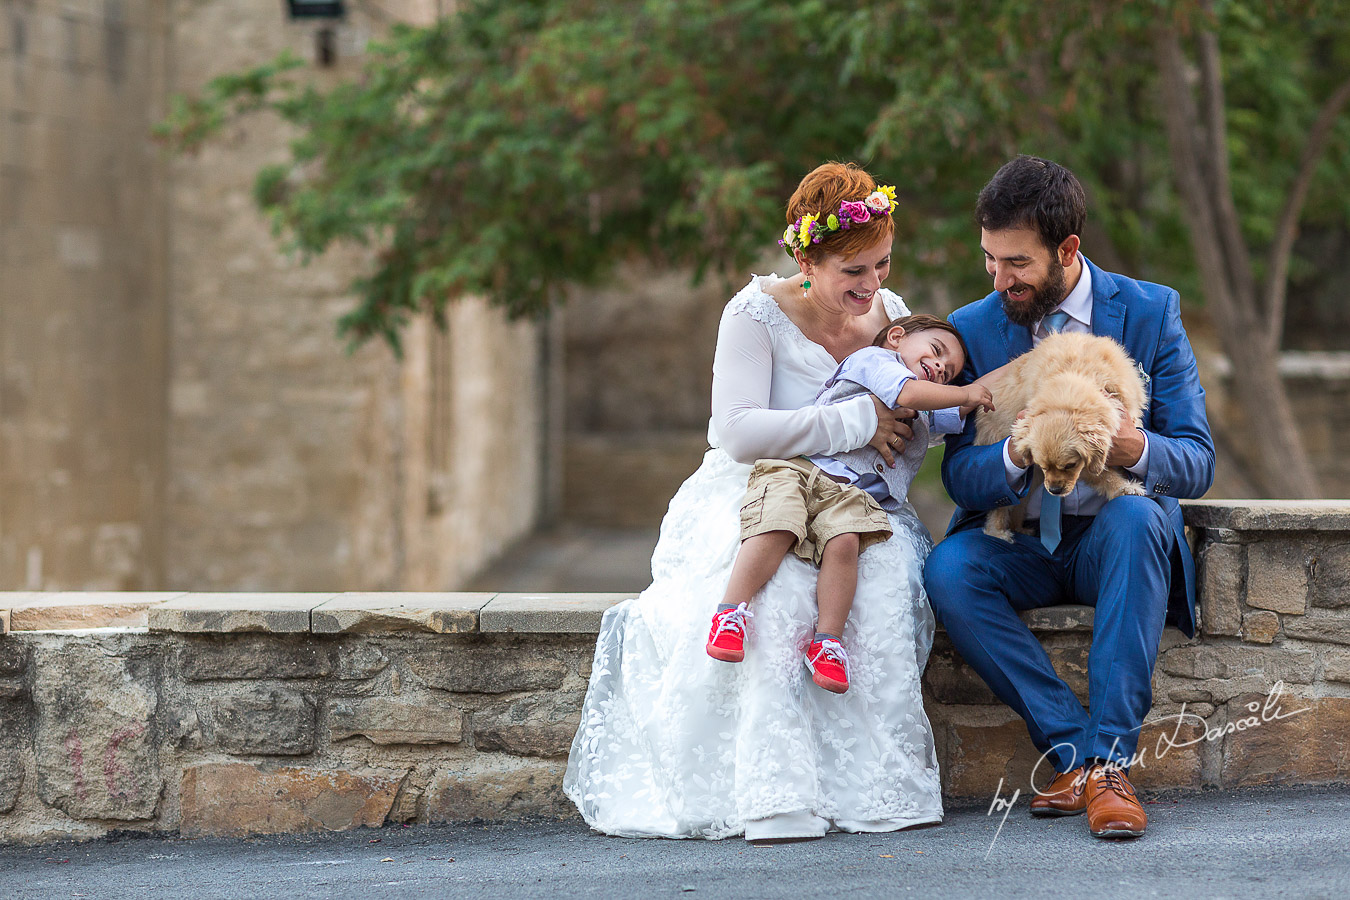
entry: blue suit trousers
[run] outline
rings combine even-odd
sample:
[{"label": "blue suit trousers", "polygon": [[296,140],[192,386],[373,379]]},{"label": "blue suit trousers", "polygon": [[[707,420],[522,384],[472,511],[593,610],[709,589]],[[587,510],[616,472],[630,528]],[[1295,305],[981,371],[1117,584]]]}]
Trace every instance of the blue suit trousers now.
[{"label": "blue suit trousers", "polygon": [[[1015,534],[1011,545],[972,526],[947,536],[929,555],[924,578],[935,613],[961,656],[975,669],[997,696],[1023,717],[1035,746],[1063,773],[1091,758],[1108,759],[1127,765],[1137,746],[1140,727],[1152,704],[1151,676],[1163,630],[1177,536],[1164,509],[1149,497],[1125,496],[1109,501],[1095,517],[1064,517],[1062,542],[1052,554],[1034,536]],[[1056,674],[1043,647],[1019,616],[1019,611],[1065,603],[1082,603],[1096,607],[1088,667],[1088,706],[1085,710],[1068,685]]]}]

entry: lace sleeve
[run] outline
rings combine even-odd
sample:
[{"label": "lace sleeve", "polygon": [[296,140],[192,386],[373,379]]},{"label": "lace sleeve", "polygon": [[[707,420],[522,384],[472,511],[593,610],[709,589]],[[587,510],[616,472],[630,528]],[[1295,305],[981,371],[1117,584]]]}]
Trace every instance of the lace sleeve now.
[{"label": "lace sleeve", "polygon": [[833,454],[865,444],[876,430],[876,414],[870,398],[863,396],[832,406],[809,405],[796,409],[772,409],[770,403],[774,370],[774,344],[770,326],[742,307],[729,306],[721,322],[713,366],[712,405],[712,428],[721,447],[736,461],[749,463],[761,458],[787,458],[799,455]]}]

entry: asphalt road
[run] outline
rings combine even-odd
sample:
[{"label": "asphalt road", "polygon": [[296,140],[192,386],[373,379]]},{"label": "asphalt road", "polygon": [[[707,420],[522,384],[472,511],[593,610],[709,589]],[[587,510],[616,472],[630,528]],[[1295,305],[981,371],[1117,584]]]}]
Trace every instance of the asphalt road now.
[{"label": "asphalt road", "polygon": [[821,840],[759,847],[737,839],[720,842],[616,839],[592,834],[581,822],[393,827],[341,833],[232,840],[125,837],[88,842],[0,847],[0,896],[32,898],[323,898],[327,897],[562,898],[731,898],[939,897],[943,898],[1084,896],[1221,898],[1337,897],[1350,894],[1350,787],[1221,793],[1166,796],[1149,804],[1150,830],[1136,842],[1107,842],[1090,838],[1083,819],[1037,820],[1027,814],[1027,799],[1021,798],[1003,824],[985,808],[949,810],[944,825],[885,835],[831,835]]}]

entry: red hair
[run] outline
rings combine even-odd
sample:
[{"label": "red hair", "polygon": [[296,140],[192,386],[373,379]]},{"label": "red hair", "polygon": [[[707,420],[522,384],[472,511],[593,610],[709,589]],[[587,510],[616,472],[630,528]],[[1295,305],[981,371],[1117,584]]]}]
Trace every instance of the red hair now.
[{"label": "red hair", "polygon": [[[811,214],[824,219],[838,211],[841,203],[847,201],[861,201],[877,189],[875,178],[854,163],[828,162],[818,167],[804,177],[788,202],[785,222],[790,225],[804,215]],[[811,262],[820,263],[826,255],[836,255],[848,259],[894,235],[894,226],[891,215],[873,215],[868,222],[835,232],[827,233],[819,243],[812,244],[803,254]]]}]

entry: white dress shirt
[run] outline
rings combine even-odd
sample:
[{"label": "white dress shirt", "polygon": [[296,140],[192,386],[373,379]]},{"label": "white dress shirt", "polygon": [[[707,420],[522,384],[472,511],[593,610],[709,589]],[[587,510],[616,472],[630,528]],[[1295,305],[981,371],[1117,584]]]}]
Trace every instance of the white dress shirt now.
[{"label": "white dress shirt", "polygon": [[[1082,265],[1079,280],[1062,303],[1052,312],[1065,312],[1069,317],[1060,332],[1092,334],[1091,326],[1093,302],[1090,271],[1086,265]],[[1106,502],[1104,498],[1081,480],[1069,495],[1061,499],[1061,515],[1094,516]],[[1009,439],[1004,442],[1003,457],[1008,483],[1015,490],[1020,491],[1025,484],[1029,469],[1017,466],[1010,458]],[[1141,481],[1148,472],[1149,448],[1147,432],[1142,432],[1144,436],[1144,449],[1137,463],[1125,469]],[[1030,495],[1025,519],[1030,520],[1038,519],[1041,505],[1041,490]],[[1037,345],[1047,334],[1044,317],[1032,331],[1033,346]]]}]

